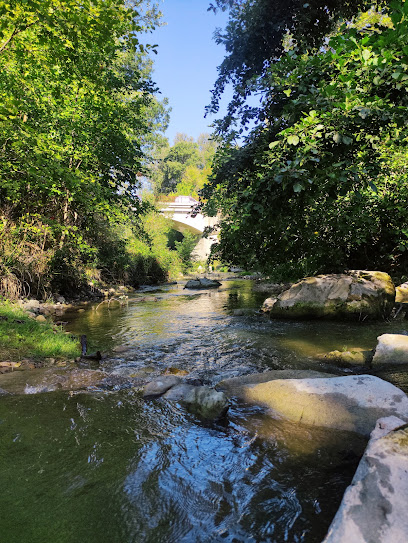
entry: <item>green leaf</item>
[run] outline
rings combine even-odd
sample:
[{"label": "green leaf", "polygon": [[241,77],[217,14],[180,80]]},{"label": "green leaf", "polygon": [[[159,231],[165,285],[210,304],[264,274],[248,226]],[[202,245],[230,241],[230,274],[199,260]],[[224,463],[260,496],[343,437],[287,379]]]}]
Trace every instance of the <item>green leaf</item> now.
[{"label": "green leaf", "polygon": [[333,136],[333,141],[337,144],[341,143],[342,139],[341,135],[339,133],[335,133]]},{"label": "green leaf", "polygon": [[375,186],[374,182],[370,181],[369,183],[369,187],[377,194],[378,194],[378,190],[376,184]]},{"label": "green leaf", "polygon": [[347,136],[343,136],[342,139],[343,143],[347,144],[345,145],[350,145],[352,143],[353,139]]},{"label": "green leaf", "polygon": [[282,92],[288,97],[291,95],[292,91],[291,89],[287,89]]},{"label": "green leaf", "polygon": [[294,146],[298,145],[299,141],[300,141],[298,136],[296,135],[292,135],[287,138],[287,142],[291,145],[295,145]]},{"label": "green leaf", "polygon": [[366,61],[370,58],[371,54],[370,50],[368,49],[364,49],[362,53],[362,56],[365,61]]},{"label": "green leaf", "polygon": [[293,189],[295,193],[298,193],[302,191],[304,187],[303,186],[301,183],[298,182],[293,185]]},{"label": "green leaf", "polygon": [[275,147],[281,143],[281,141],[279,140],[275,140],[277,141],[274,141],[270,143],[269,144],[269,148],[271,149]]}]

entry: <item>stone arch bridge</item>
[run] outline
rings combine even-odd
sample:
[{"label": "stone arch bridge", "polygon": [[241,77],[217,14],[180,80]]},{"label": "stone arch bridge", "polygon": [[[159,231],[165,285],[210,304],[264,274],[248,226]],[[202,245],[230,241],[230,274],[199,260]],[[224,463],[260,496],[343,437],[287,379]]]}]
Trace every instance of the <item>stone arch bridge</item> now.
[{"label": "stone arch bridge", "polygon": [[172,220],[175,229],[183,233],[187,231],[194,233],[199,237],[198,242],[193,252],[192,256],[197,260],[204,260],[209,256],[212,244],[217,241],[217,237],[216,233],[212,234],[207,238],[202,237],[205,227],[215,227],[219,219],[216,217],[207,217],[199,213],[193,217],[191,213],[193,209],[199,202],[190,196],[177,196],[174,202],[165,202],[158,204],[163,215]]}]

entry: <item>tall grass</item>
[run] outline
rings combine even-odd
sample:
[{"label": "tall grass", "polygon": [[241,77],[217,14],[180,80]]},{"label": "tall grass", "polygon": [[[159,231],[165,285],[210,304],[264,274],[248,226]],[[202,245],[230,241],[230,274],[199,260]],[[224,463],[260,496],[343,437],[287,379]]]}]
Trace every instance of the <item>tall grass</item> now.
[{"label": "tall grass", "polygon": [[27,316],[27,313],[14,304],[0,299],[0,361],[19,361],[26,358],[31,359],[56,358],[71,359],[79,356],[80,352],[79,341],[66,334],[61,328],[49,322],[42,323],[38,322]]}]

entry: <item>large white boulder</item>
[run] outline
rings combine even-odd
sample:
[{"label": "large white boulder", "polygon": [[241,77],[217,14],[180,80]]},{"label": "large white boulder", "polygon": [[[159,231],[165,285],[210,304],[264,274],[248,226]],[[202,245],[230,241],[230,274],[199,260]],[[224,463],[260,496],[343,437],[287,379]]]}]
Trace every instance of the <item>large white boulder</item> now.
[{"label": "large white boulder", "polygon": [[373,429],[378,418],[393,415],[408,421],[408,397],[399,389],[393,385],[377,377],[369,375],[324,378],[288,379],[276,380],[242,387],[242,399],[248,403],[268,407],[272,415],[307,425],[336,428],[341,430],[352,431],[368,436]]},{"label": "large white boulder", "polygon": [[408,364],[408,336],[400,334],[383,334],[377,338],[378,342],[374,355],[372,363],[375,365],[382,364]]},{"label": "large white boulder", "polygon": [[309,318],[354,319],[360,320],[385,318],[391,313],[395,300],[395,288],[389,275],[385,273],[376,271],[350,271],[346,274],[331,274],[305,278],[294,284],[287,290],[275,298],[267,299],[264,304],[263,310],[270,313],[271,317],[298,318]]},{"label": "large white boulder", "polygon": [[323,543],[406,543],[408,539],[408,522],[407,507],[408,485],[408,428],[404,426],[383,436],[384,432],[400,427],[403,421],[394,417],[379,420],[350,486],[346,490],[342,502],[330,527],[327,535]]},{"label": "large white boulder", "polygon": [[325,373],[312,370],[297,370],[290,369],[288,370],[271,370],[260,373],[255,373],[224,379],[217,384],[217,389],[224,391],[228,397],[232,397],[245,400],[247,388],[248,385],[253,385],[261,383],[269,382],[274,380],[291,379],[322,378],[327,378],[336,377],[336,374]]}]

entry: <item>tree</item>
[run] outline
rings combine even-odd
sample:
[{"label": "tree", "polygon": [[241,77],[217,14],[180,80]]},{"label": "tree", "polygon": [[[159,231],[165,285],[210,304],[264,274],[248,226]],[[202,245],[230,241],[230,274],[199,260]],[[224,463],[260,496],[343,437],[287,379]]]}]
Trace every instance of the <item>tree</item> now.
[{"label": "tree", "polygon": [[210,165],[215,154],[216,144],[212,139],[211,141],[208,134],[200,134],[196,143],[192,137],[185,134],[177,134],[174,145],[170,147],[163,146],[159,147],[156,160],[150,169],[150,178],[154,185],[156,194],[169,195],[190,195],[198,198],[198,192],[203,186],[211,172]]},{"label": "tree", "polygon": [[346,24],[330,40],[327,47],[316,52],[304,52],[299,48],[291,49],[266,71],[267,89],[263,106],[264,123],[254,128],[242,148],[226,143],[217,154],[212,181],[204,190],[204,197],[209,198],[207,213],[220,208],[224,218],[221,229],[220,255],[227,260],[250,266],[256,263],[270,271],[282,265],[285,272],[297,275],[359,267],[384,268],[389,271],[407,272],[408,214],[404,203],[408,194],[407,171],[406,166],[408,134],[405,119],[407,105],[408,65],[408,3],[397,1],[391,4],[392,28],[381,26],[358,28]]},{"label": "tree", "polygon": [[152,30],[157,22],[159,14],[156,7],[144,1],[66,0],[19,0],[11,3],[0,3],[0,117],[3,125],[0,140],[0,212],[19,229],[29,232],[32,240],[41,239],[40,248],[50,251],[49,265],[56,270],[66,265],[81,268],[87,262],[94,262],[99,249],[95,245],[95,226],[101,219],[114,222],[126,211],[135,227],[144,209],[134,195],[146,162],[145,152],[161,137],[152,135],[165,128],[167,116],[166,107],[155,98],[155,87],[150,78],[151,62],[146,55],[153,48],[140,43],[140,33]]},{"label": "tree", "polygon": [[230,12],[229,21],[224,31],[218,29],[215,35],[215,42],[226,47],[226,57],[218,68],[218,77],[213,90],[211,104],[206,108],[208,113],[218,113],[220,99],[227,85],[232,85],[233,95],[224,118],[215,122],[216,133],[225,136],[234,137],[236,129],[240,134],[248,123],[263,121],[263,108],[247,104],[247,98],[252,95],[261,95],[268,87],[267,75],[268,69],[284,52],[284,39],[288,34],[300,48],[312,49],[316,50],[323,42],[324,38],[335,28],[340,19],[349,19],[363,8],[369,8],[373,2],[365,0],[284,0],[217,0],[209,5],[212,10],[222,9]]}]

